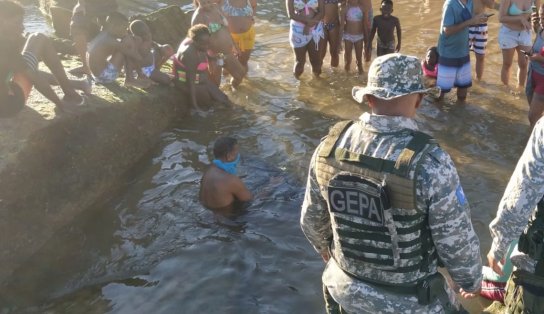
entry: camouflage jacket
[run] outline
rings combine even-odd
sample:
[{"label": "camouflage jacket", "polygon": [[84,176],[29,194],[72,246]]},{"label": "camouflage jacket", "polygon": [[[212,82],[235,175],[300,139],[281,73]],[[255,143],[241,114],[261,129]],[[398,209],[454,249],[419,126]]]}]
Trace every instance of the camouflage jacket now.
[{"label": "camouflage jacket", "polygon": [[[480,288],[482,266],[478,239],[474,231],[470,218],[470,209],[462,191],[456,169],[449,155],[437,146],[424,155],[420,173],[416,174],[416,201],[418,207],[428,212],[428,219],[434,244],[439,256],[456,284],[470,292],[476,291]],[[365,313],[441,313],[442,307],[438,301],[428,306],[419,305],[415,296],[398,295],[372,286],[348,276],[330,259],[323,275],[323,281],[331,294],[348,312]],[[417,130],[416,121],[410,118],[373,115],[366,113],[361,116],[360,120],[350,127],[338,142],[338,146],[357,153],[395,161],[402,149],[390,149],[394,147],[402,147],[410,140],[412,136],[400,137],[389,134],[406,128]],[[327,204],[321,195],[314,168],[316,157],[315,153],[311,160],[306,191],[301,214],[301,227],[306,236],[317,251],[321,254],[327,254],[329,242],[335,227],[331,221]],[[448,289],[451,301],[455,302],[452,290]],[[430,267],[432,272],[436,272],[437,267],[436,263]]]},{"label": "camouflage jacket", "polygon": [[[518,238],[526,226],[531,215],[536,208],[537,204],[544,194],[544,119],[540,119],[536,124],[529,139],[524,151],[521,156],[507,186],[498,208],[497,216],[489,225],[493,240],[490,252],[494,255],[495,259],[499,261],[504,257],[510,243],[514,240]],[[514,253],[512,257],[512,264],[527,271],[534,272],[535,261],[522,253]]]}]

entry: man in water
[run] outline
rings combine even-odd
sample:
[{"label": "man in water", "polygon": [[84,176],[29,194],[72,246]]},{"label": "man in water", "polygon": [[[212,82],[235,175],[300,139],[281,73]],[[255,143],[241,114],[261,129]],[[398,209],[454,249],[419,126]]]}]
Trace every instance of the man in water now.
[{"label": "man in water", "polygon": [[[377,57],[370,66],[367,87],[353,89],[354,98],[361,103],[366,98],[372,112],[363,114],[357,121],[346,121],[336,124],[318,147],[311,160],[307,186],[301,214],[301,227],[307,238],[327,263],[322,279],[329,313],[338,313],[340,308],[348,313],[460,313],[455,297],[455,289],[464,297],[475,297],[479,293],[482,276],[479,242],[471,223],[469,206],[463,192],[455,166],[450,157],[431,136],[419,131],[414,116],[427,90],[423,85],[421,64],[417,58],[396,53]],[[437,270],[439,260],[444,264],[456,286],[451,288]]]},{"label": "man in water", "polygon": [[200,193],[200,201],[205,207],[215,210],[230,210],[243,205],[243,203],[249,202],[252,198],[252,193],[248,190],[243,182],[236,174],[236,168],[240,160],[239,147],[237,140],[231,137],[220,137],[215,141],[213,151],[214,159],[212,164],[204,174],[201,180]]}]

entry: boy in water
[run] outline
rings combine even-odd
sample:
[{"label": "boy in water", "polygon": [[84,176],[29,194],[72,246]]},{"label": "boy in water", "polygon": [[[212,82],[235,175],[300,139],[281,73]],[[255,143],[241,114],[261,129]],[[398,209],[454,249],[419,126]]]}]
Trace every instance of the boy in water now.
[{"label": "boy in water", "polygon": [[[393,2],[390,0],[382,0],[380,10],[382,14],[374,17],[368,46],[371,47],[376,32],[378,33],[377,44],[377,56],[381,56],[390,53],[399,52],[401,48],[401,31],[400,22],[398,18],[390,14],[393,12]],[[394,34],[396,28],[397,42],[395,46],[395,38]]]},{"label": "boy in water", "polygon": [[136,47],[137,47],[143,59],[142,63],[136,70],[138,77],[144,80],[150,79],[154,82],[167,85],[172,85],[172,77],[167,74],[160,71],[162,66],[175,52],[170,45],[160,45],[154,42],[152,39],[151,31],[145,22],[140,20],[134,20],[130,25],[129,29],[134,39]]},{"label": "boy in water", "polygon": [[[22,35],[24,31],[23,21],[24,9],[17,3],[7,0],[0,0],[0,81],[0,116],[4,117],[11,116],[19,112],[24,106],[33,86],[48,99],[56,105],[55,112],[64,111],[74,106],[84,104],[85,99],[75,90],[79,89],[90,95],[91,86],[87,81],[69,80],[65,72],[64,68],[53,46],[51,39],[40,33],[29,34],[26,38]],[[64,93],[64,98],[60,98],[50,86],[59,84]],[[51,73],[41,71],[37,68],[41,60],[50,68]]]},{"label": "boy in water", "polygon": [[239,148],[237,140],[231,137],[221,137],[216,140],[213,150],[214,158],[213,163],[204,174],[201,180],[200,192],[199,195],[200,201],[206,208],[228,212],[244,204],[252,199],[252,195],[240,178],[236,174],[236,168],[240,159]]},{"label": "boy in water", "polygon": [[127,74],[125,78],[125,85],[142,88],[146,88],[150,86],[150,82],[139,79],[135,79],[131,74],[139,65],[143,63],[143,59],[138,50],[132,37],[128,33],[128,19],[120,13],[114,12],[107,17],[103,30],[90,42],[87,57],[89,67],[94,78],[97,83],[106,84],[114,82],[124,66]]}]

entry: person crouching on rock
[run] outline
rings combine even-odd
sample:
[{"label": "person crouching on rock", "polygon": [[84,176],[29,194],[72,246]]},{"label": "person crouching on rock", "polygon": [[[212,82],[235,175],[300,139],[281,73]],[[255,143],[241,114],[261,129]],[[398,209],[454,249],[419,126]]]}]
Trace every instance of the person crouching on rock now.
[{"label": "person crouching on rock", "polygon": [[152,82],[167,85],[173,84],[172,78],[169,74],[161,72],[160,70],[163,65],[175,52],[169,44],[163,45],[158,44],[153,41],[151,31],[146,23],[141,20],[135,20],[130,23],[129,29],[137,48],[143,59],[142,64],[136,70],[138,77],[143,80],[151,80]]},{"label": "person crouching on rock", "polygon": [[[57,114],[78,105],[83,105],[86,99],[75,90],[81,90],[88,94],[91,94],[91,85],[87,81],[69,80],[63,66],[52,44],[52,40],[43,34],[35,33],[29,35],[25,38],[22,34],[24,30],[23,19],[25,10],[18,4],[8,0],[0,0],[0,81],[0,117],[12,116],[20,111],[24,106],[33,86],[56,106],[55,110]],[[50,86],[59,84],[64,93],[64,98],[60,98]],[[48,73],[38,70],[40,60],[45,63],[52,73]]]},{"label": "person crouching on rock", "polygon": [[192,108],[201,112],[200,106],[204,104],[217,103],[225,105],[232,105],[227,95],[221,91],[217,85],[210,81],[208,73],[209,65],[207,53],[210,39],[210,32],[207,26],[201,24],[197,24],[189,29],[187,36],[181,43],[177,52],[173,58],[173,72],[175,85],[181,89],[189,98]]},{"label": "person crouching on rock", "polygon": [[87,60],[94,79],[97,83],[104,84],[113,83],[118,77],[120,72],[124,66],[127,74],[125,80],[125,85],[143,88],[148,88],[152,83],[148,80],[136,79],[131,75],[143,61],[143,59],[139,52],[133,39],[128,33],[128,20],[122,13],[114,12],[107,17],[103,30],[90,42],[87,56]]},{"label": "person crouching on rock", "polygon": [[237,140],[231,137],[220,137],[215,141],[213,149],[214,159],[212,164],[204,174],[201,180],[200,190],[199,194],[200,202],[206,207],[213,210],[218,210],[225,213],[234,209],[247,207],[248,202],[253,198],[252,194],[247,188],[243,182],[236,174],[236,168],[240,159],[239,146]]}]

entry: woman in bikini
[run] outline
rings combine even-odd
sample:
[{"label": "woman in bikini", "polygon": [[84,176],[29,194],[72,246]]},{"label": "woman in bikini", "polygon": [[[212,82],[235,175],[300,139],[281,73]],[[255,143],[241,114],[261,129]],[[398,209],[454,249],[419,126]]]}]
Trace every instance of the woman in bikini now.
[{"label": "woman in bikini", "polygon": [[356,64],[359,74],[363,74],[363,66],[362,59],[365,37],[368,31],[364,22],[364,16],[362,6],[358,0],[348,0],[346,7],[342,9],[343,14],[341,19],[342,23],[341,26],[343,29],[343,37],[345,49],[344,50],[344,68],[346,72],[350,71],[352,56],[352,51],[354,47],[355,49]]},{"label": "woman in bikini", "polygon": [[188,94],[192,108],[201,112],[201,105],[207,105],[211,103],[216,102],[227,105],[231,104],[227,96],[213,83],[209,80],[208,71],[209,62],[208,61],[207,51],[210,45],[210,32],[207,26],[202,24],[197,24],[189,29],[187,37],[181,43],[177,53],[173,58],[173,73],[175,85],[185,93]]},{"label": "woman in bikini", "polygon": [[223,0],[221,7],[223,13],[227,19],[228,23],[228,28],[238,51],[238,59],[247,72],[250,55],[254,47],[255,39],[254,18],[257,5],[257,0]]},{"label": "woman in bikini", "polygon": [[323,22],[324,36],[324,40],[320,41],[320,49],[322,58],[323,60],[327,52],[327,43],[329,46],[330,60],[330,64],[332,68],[338,67],[339,63],[339,53],[341,41],[340,39],[341,33],[339,18],[339,0],[324,0],[324,13]]},{"label": "woman in bikini", "polygon": [[222,66],[232,75],[231,83],[233,87],[237,87],[242,82],[243,78],[246,74],[246,70],[234,55],[236,51],[231,35],[227,27],[228,22],[220,11],[215,0],[195,0],[194,3],[197,8],[193,14],[191,25],[202,24],[207,25],[210,32],[210,41],[208,54],[211,60],[209,67],[212,81],[219,86],[221,79]]},{"label": "woman in bikini", "polygon": [[298,79],[303,72],[306,59],[306,54],[308,54],[314,76],[317,77],[321,74],[322,60],[322,56],[319,47],[319,43],[324,37],[322,20],[324,15],[324,0],[286,0],[287,13],[290,20],[290,43],[295,55],[294,76]]},{"label": "woman in bikini", "polygon": [[531,49],[532,37],[532,28],[530,18],[532,11],[532,6],[540,7],[540,0],[501,0],[499,11],[499,21],[501,25],[498,37],[499,44],[502,51],[503,62],[501,72],[501,81],[505,86],[509,86],[510,72],[514,56],[517,52],[518,68],[518,90],[522,90],[525,85],[528,65],[525,56],[522,51],[528,51]]}]

